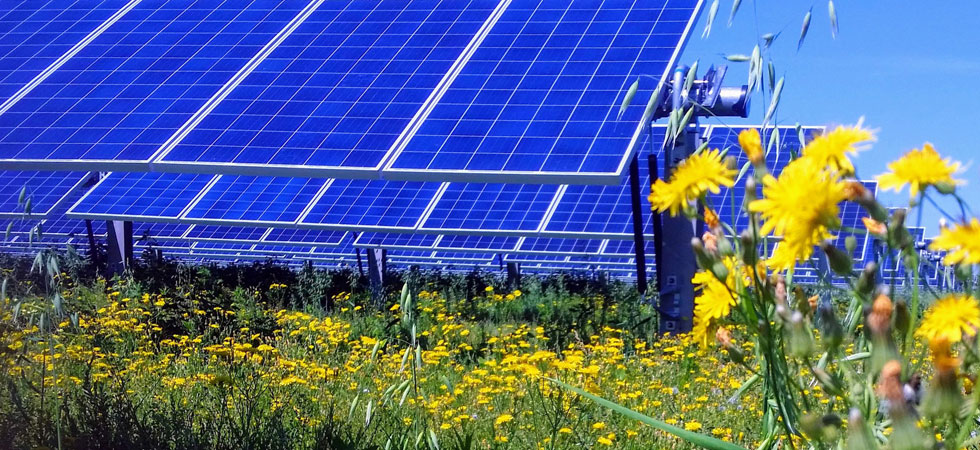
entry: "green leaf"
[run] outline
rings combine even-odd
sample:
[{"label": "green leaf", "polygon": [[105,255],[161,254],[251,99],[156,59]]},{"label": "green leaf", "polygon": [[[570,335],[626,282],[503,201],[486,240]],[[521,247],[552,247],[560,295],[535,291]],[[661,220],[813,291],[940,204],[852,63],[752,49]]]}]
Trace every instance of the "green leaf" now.
[{"label": "green leaf", "polygon": [[838,20],[836,11],[835,6],[833,0],[829,0],[828,5],[829,16],[831,25],[832,37],[836,39],[838,32]]},{"label": "green leaf", "polygon": [[798,43],[798,52],[801,47],[807,34],[811,19],[812,15],[812,7],[806,14],[804,18]]},{"label": "green leaf", "polygon": [[365,420],[365,427],[368,427],[370,425],[372,417],[373,401],[374,400],[370,400],[367,405],[366,409]]},{"label": "green leaf", "polygon": [[8,223],[8,224],[6,228],[5,237],[4,241],[9,241],[11,233],[12,233],[13,222]]},{"label": "green leaf", "polygon": [[631,103],[639,87],[639,79],[637,79],[629,88],[624,98],[619,111],[617,118],[618,119],[623,115]]},{"label": "green leaf", "polygon": [[648,101],[644,113],[642,123],[645,125],[649,123],[653,117],[660,102],[660,98],[662,91],[662,84],[658,84],[657,88],[655,90]]},{"label": "green leaf", "polygon": [[649,417],[627,408],[557,380],[548,378],[553,382],[568,390],[593,401],[601,406],[662,431],[666,432],[697,446],[711,450],[747,450],[742,447],[708,436],[683,429]]},{"label": "green leaf", "polygon": [[775,71],[773,62],[770,60],[768,63],[768,73],[769,89],[771,93],[774,90],[776,81],[775,76]]},{"label": "green leaf", "polygon": [[698,62],[696,59],[690,67],[686,75],[685,79],[684,92],[685,94],[689,93],[694,82],[695,81],[698,67]]},{"label": "green leaf", "polygon": [[728,26],[731,27],[734,21],[737,12],[741,4],[741,0],[734,0],[730,15],[728,22]]},{"label": "green leaf", "polygon": [[18,205],[22,205],[23,204],[26,197],[26,186],[23,186],[19,194],[18,199]]},{"label": "green leaf", "polygon": [[25,203],[24,210],[25,215],[30,215],[32,210],[32,197],[28,197]]},{"label": "green leaf", "polygon": [[782,76],[776,84],[771,100],[770,104],[765,116],[763,123],[768,124],[773,115],[774,114],[780,100],[781,94],[782,89],[784,84],[784,78]]},{"label": "green leaf", "polygon": [[714,0],[710,6],[706,25],[703,31],[702,35],[702,39],[707,38],[710,34],[711,29],[719,8],[719,0]]},{"label": "green leaf", "polygon": [[725,59],[731,62],[743,62],[750,61],[750,56],[743,54],[731,54],[725,56]]}]

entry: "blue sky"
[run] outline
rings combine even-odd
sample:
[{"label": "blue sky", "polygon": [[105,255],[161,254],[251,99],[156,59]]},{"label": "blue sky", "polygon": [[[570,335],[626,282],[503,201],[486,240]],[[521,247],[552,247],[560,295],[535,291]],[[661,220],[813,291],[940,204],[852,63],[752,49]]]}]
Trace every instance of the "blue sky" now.
[{"label": "blue sky", "polygon": [[[826,125],[855,123],[863,115],[866,126],[877,129],[878,142],[856,159],[860,177],[869,178],[885,171],[887,163],[909,150],[930,141],[941,154],[963,162],[967,169],[958,177],[968,182],[959,191],[968,200],[975,214],[980,211],[980,107],[980,2],[969,0],[927,2],[907,0],[883,1],[836,1],[840,35],[832,39],[826,0],[811,2],[768,0],[743,0],[731,29],[726,25],[733,0],[722,0],[710,37],[701,39],[711,0],[705,0],[705,9],[680,60],[687,64],[699,59],[701,68],[713,64],[729,64],[728,84],[745,84],[748,64],[725,62],[724,54],[750,54],[760,35],[767,33],[781,33],[773,45],[771,54],[778,75],[786,78],[778,116],[782,124]],[[928,206],[923,212],[923,224],[927,226],[927,237],[936,234],[939,212]],[[812,5],[813,15],[808,35],[798,53],[796,48],[804,15]],[[907,203],[907,189],[899,194],[879,192],[883,203],[896,206]],[[767,105],[756,95],[748,123],[760,123]],[[955,209],[951,203],[940,203],[948,212]],[[916,219],[914,215],[908,222],[914,226]]]}]

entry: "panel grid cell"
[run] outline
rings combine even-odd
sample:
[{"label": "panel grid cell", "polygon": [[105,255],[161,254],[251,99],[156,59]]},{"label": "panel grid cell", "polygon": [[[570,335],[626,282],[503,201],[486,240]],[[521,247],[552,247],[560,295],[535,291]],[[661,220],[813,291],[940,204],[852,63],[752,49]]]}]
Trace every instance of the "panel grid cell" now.
[{"label": "panel grid cell", "polygon": [[518,171],[522,176],[553,175],[604,176],[609,183],[616,183],[632,153],[645,102],[635,102],[621,116],[619,109],[628,86],[639,77],[646,79],[637,98],[644,98],[656,87],[657,79],[666,73],[676,55],[675,49],[683,42],[701,4],[699,0],[670,0],[654,2],[639,0],[613,2],[542,0],[511,3],[444,95],[408,143],[385,169],[389,177],[426,176],[426,171],[442,171],[446,174],[464,174],[472,180],[487,181],[496,176],[511,176]]},{"label": "panel grid cell", "polygon": [[561,255],[580,254],[595,254],[599,252],[603,242],[601,239],[577,239],[555,238],[535,238],[529,237],[524,239],[518,251],[522,253],[547,254],[557,254]]},{"label": "panel grid cell", "polygon": [[269,230],[266,228],[234,226],[198,225],[194,225],[185,235],[185,239],[196,241],[235,242],[241,243],[246,242],[258,243]]},{"label": "panel grid cell", "polygon": [[420,234],[396,233],[360,233],[354,243],[355,247],[381,248],[392,249],[432,249],[439,236],[434,235]]},{"label": "panel grid cell", "polygon": [[367,229],[414,230],[431,202],[440,190],[441,183],[411,182],[376,180],[338,180],[333,180],[309,211],[307,215],[300,220],[300,224],[306,226],[354,229]]},{"label": "panel grid cell", "polygon": [[482,183],[450,183],[436,203],[420,229],[433,231],[438,230],[471,231],[477,234],[525,233],[538,230],[541,224],[560,189],[557,185],[486,184]]},{"label": "panel grid cell", "polygon": [[498,4],[495,0],[383,0],[371,2],[325,2],[278,47],[176,147],[161,159],[163,163],[259,164],[265,166],[299,166],[307,170],[379,169],[397,140]]},{"label": "panel grid cell", "polygon": [[104,217],[109,218],[177,220],[198,195],[213,179],[215,175],[163,173],[111,173],[103,179],[94,187],[77,203],[67,212],[70,216],[80,218]]},{"label": "panel grid cell", "polygon": [[185,213],[185,219],[201,219],[236,222],[294,223],[326,182],[322,179],[222,175],[200,197],[193,207]]},{"label": "panel grid cell", "polygon": [[[69,194],[81,186],[89,177],[88,172],[47,172],[25,171],[0,171],[0,216],[21,216],[44,217],[65,202]],[[28,201],[30,204],[28,212]]]},{"label": "panel grid cell", "polygon": [[17,2],[4,2],[10,8],[0,11],[0,104],[5,101],[30,82],[124,6],[127,2],[123,0],[39,0]]},{"label": "panel grid cell", "polygon": [[3,114],[4,120],[0,122],[0,159],[43,161],[110,161],[148,162],[151,156],[248,61],[309,2],[303,0],[237,1],[178,0],[163,2],[141,2],[65,63]]},{"label": "panel grid cell", "polygon": [[321,246],[336,246],[341,244],[345,239],[347,233],[340,231],[307,230],[303,229],[284,228],[273,228],[263,239],[263,243],[276,244],[289,244],[320,247]]}]

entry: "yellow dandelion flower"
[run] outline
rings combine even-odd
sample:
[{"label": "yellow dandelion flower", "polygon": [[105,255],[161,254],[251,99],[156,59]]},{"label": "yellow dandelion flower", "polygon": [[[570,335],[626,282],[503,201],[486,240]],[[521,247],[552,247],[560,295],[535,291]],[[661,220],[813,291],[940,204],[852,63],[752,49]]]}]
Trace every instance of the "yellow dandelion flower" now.
[{"label": "yellow dandelion flower", "polygon": [[854,174],[854,168],[847,154],[856,154],[859,150],[858,145],[875,139],[870,130],[864,129],[859,126],[847,127],[839,126],[830,132],[817,136],[805,146],[802,152],[803,157],[812,159],[818,166],[827,167],[846,175]]},{"label": "yellow dandelion flower", "polygon": [[606,428],[606,424],[603,422],[597,422],[592,425],[592,429],[595,430],[602,430]]},{"label": "yellow dandelion flower", "polygon": [[690,431],[698,431],[702,429],[702,424],[698,422],[694,421],[689,421],[684,424],[684,429]]},{"label": "yellow dandelion flower", "polygon": [[795,262],[809,258],[813,252],[813,247],[831,236],[828,230],[839,226],[839,203],[846,199],[846,183],[808,158],[800,158],[788,164],[778,178],[767,176],[763,179],[763,198],[752,202],[749,206],[750,211],[762,214],[763,222],[761,232],[765,234],[774,233],[783,237],[767,264],[777,270],[785,270],[794,266]]},{"label": "yellow dandelion flower", "polygon": [[737,173],[725,163],[719,150],[715,149],[701,152],[688,158],[677,166],[671,175],[668,183],[658,179],[652,188],[649,200],[653,208],[661,212],[669,210],[671,215],[676,215],[689,204],[708,192],[719,193],[721,186],[731,187],[734,183],[733,177]]},{"label": "yellow dandelion flower", "polygon": [[980,308],[977,304],[977,300],[970,296],[961,294],[953,294],[935,302],[926,312],[916,334],[931,341],[939,339],[945,339],[951,343],[959,342],[965,334],[973,337],[980,326]]},{"label": "yellow dandelion flower", "polygon": [[499,426],[510,422],[513,420],[513,416],[510,414],[505,413],[497,417],[495,421],[495,425]]},{"label": "yellow dandelion flower", "polygon": [[973,218],[968,224],[957,224],[950,228],[942,228],[939,236],[934,239],[930,246],[930,250],[944,250],[948,252],[945,258],[945,264],[952,265],[960,263],[973,264],[980,264],[980,220]]},{"label": "yellow dandelion flower", "polygon": [[738,140],[742,150],[753,164],[758,164],[763,161],[764,153],[761,142],[761,137],[759,131],[753,128],[746,129],[739,133]]},{"label": "yellow dandelion flower", "polygon": [[943,159],[935,150],[931,144],[925,143],[922,150],[914,149],[888,165],[889,172],[878,176],[879,188],[900,191],[906,184],[910,185],[910,196],[914,197],[929,186],[944,186],[953,187],[964,182],[951,177],[960,170],[960,162],[952,162],[949,158]]}]

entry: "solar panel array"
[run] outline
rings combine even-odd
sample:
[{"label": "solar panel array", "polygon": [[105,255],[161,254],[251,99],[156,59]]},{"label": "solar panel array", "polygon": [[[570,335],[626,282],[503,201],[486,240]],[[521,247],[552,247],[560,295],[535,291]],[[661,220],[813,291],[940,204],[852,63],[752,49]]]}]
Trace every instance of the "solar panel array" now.
[{"label": "solar panel array", "polygon": [[[646,105],[638,101],[619,111],[629,84],[640,78],[638,99],[646,96],[673,67],[704,0],[463,0],[180,0],[165,2],[142,0],[41,1],[0,4],[0,217],[12,224],[7,250],[42,245],[86,244],[105,237],[104,220],[132,220],[138,249],[161,248],[176,256],[198,260],[275,258],[346,264],[356,260],[356,249],[385,248],[393,264],[491,268],[515,260],[534,270],[593,268],[629,273],[636,270],[630,185],[624,174],[633,155],[660,151],[666,128],[640,123]],[[776,174],[812,128],[779,127],[766,130],[767,164]],[[741,204],[744,192],[740,183],[709,198],[726,221],[744,229],[746,217],[728,206]],[[733,147],[739,128],[708,127],[703,134],[711,147]],[[857,261],[870,255],[867,234],[858,234]],[[858,229],[858,211],[844,208],[844,224]],[[649,186],[652,174],[640,163],[640,186]],[[649,246],[653,226],[646,216],[641,223]],[[651,210],[643,194],[639,209]],[[900,279],[901,264],[890,270]]]}]

